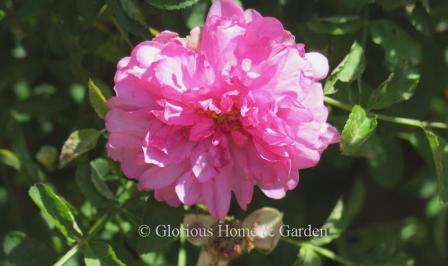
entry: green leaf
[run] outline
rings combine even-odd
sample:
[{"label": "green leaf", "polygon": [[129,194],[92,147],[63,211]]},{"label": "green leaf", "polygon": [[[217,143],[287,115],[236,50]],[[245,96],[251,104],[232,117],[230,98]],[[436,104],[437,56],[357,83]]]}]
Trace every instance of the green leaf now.
[{"label": "green leaf", "polygon": [[319,255],[312,249],[307,246],[304,246],[300,248],[300,252],[296,261],[294,262],[293,266],[319,266],[323,265],[322,261]]},{"label": "green leaf", "polygon": [[85,153],[96,147],[97,142],[101,134],[100,130],[92,129],[83,129],[71,133],[69,137],[63,145],[59,159],[61,168],[66,166],[67,164],[76,159]]},{"label": "green leaf", "polygon": [[115,252],[112,247],[108,244],[102,241],[90,241],[86,250],[84,260],[86,266],[126,266],[117,256]]},{"label": "green leaf", "polygon": [[30,89],[28,82],[23,80],[19,80],[14,86],[14,91],[16,95],[16,96],[20,101],[24,101],[30,98],[31,94]]},{"label": "green leaf", "polygon": [[385,10],[390,11],[404,6],[409,3],[409,0],[378,0],[378,4],[384,8]]},{"label": "green leaf", "polygon": [[90,162],[91,171],[91,175],[92,181],[94,185],[100,194],[109,200],[113,201],[117,201],[117,199],[108,186],[104,181],[109,172],[109,168],[108,161],[102,158],[97,159]]},{"label": "green leaf", "polygon": [[40,163],[48,170],[53,170],[58,159],[58,151],[55,147],[51,146],[43,145],[45,146],[40,147],[39,151],[36,154],[36,160]]},{"label": "green leaf", "polygon": [[425,8],[417,4],[409,15],[409,18],[412,24],[416,30],[428,36],[431,34],[431,18],[425,9]]},{"label": "green leaf", "polygon": [[8,263],[5,265],[24,266],[33,266],[50,265],[53,261],[53,257],[51,252],[48,247],[32,238],[28,237],[25,233],[17,231],[12,231],[7,233],[3,241],[3,251],[7,258]]},{"label": "green leaf", "polygon": [[186,8],[191,6],[197,3],[200,0],[145,0],[147,3],[155,7],[162,9],[170,10],[174,10]]},{"label": "green leaf", "polygon": [[313,244],[318,245],[324,245],[330,243],[341,235],[359,212],[363,204],[365,197],[365,189],[361,181],[357,180],[348,194],[338,200],[335,206],[322,228],[327,229],[328,235],[321,238],[315,238],[311,240]]},{"label": "green leaf", "polygon": [[421,0],[419,1],[427,13],[431,13],[432,9],[429,1],[431,0]]},{"label": "green leaf", "polygon": [[445,140],[431,131],[425,130],[428,142],[432,152],[435,166],[436,173],[438,178],[438,193],[441,200],[446,203],[448,202],[448,144]]},{"label": "green leaf", "polygon": [[387,80],[382,83],[379,87],[374,90],[370,96],[368,103],[368,109],[383,109],[388,107],[394,104],[402,101],[409,100],[413,95],[419,83],[420,79],[420,75],[415,68],[405,67],[398,68],[395,72],[391,73]]},{"label": "green leaf", "polygon": [[[109,62],[114,64],[122,58],[128,53],[129,48],[125,46],[123,41],[121,41],[121,37],[117,36],[112,39],[108,42],[103,43],[95,48],[94,52],[95,56],[96,56]],[[110,89],[103,86],[103,82],[97,79],[92,79],[97,86],[102,92],[104,94],[105,98],[109,98],[111,96]]]},{"label": "green leaf", "polygon": [[0,22],[3,20],[6,15],[6,12],[5,11],[0,9]]},{"label": "green leaf", "polygon": [[378,137],[377,135],[373,135],[363,146],[363,156],[367,159],[369,172],[377,183],[382,186],[388,188],[394,187],[402,178],[404,170],[404,163],[403,152],[400,143],[395,139],[385,136]]},{"label": "green leaf", "polygon": [[448,232],[448,213],[446,209],[446,206],[441,207],[444,209],[436,218],[432,230],[433,228],[433,235],[436,249],[437,253],[441,254],[443,256],[442,257],[446,258],[448,254],[447,247],[448,249],[448,245],[446,236]]},{"label": "green leaf", "polygon": [[141,13],[140,8],[134,1],[135,0],[120,0],[120,3],[125,13],[126,13],[129,18],[133,19],[138,22],[142,25],[146,27],[147,27],[146,19],[145,18],[143,14]]},{"label": "green leaf", "polygon": [[14,153],[8,150],[4,149],[0,149],[0,162],[13,168],[17,170],[18,171],[20,171],[21,167],[21,162],[18,156]]},{"label": "green leaf", "polygon": [[422,53],[420,45],[406,32],[395,23],[388,20],[377,20],[369,23],[372,41],[377,44],[382,46],[385,50],[386,61],[392,69],[405,63],[409,62],[415,65],[419,64],[422,59]]},{"label": "green leaf", "polygon": [[8,192],[6,188],[2,186],[0,186],[0,206],[3,205],[5,205],[7,202],[9,197],[8,196]]},{"label": "green leaf", "polygon": [[376,129],[377,125],[377,121],[376,116],[372,116],[367,114],[365,110],[359,105],[355,105],[352,110],[342,132],[341,137],[341,149],[343,154],[348,155],[357,155],[362,145],[366,142]]},{"label": "green leaf", "polygon": [[339,64],[332,72],[327,80],[325,84],[324,91],[326,95],[332,94],[337,92],[335,86],[338,81],[349,83],[355,80],[364,72],[365,66],[365,61],[364,50],[362,46],[356,42],[354,42],[351,48],[349,53]]},{"label": "green leaf", "polygon": [[107,113],[109,109],[107,105],[105,96],[103,94],[99,88],[92,80],[89,80],[88,84],[89,92],[89,98],[91,105],[97,114],[101,119],[105,119],[104,118]]},{"label": "green leaf", "polygon": [[78,13],[83,17],[89,20],[93,19],[96,17],[103,6],[105,1],[101,0],[76,0],[76,5]]},{"label": "green leaf", "polygon": [[59,196],[48,186],[44,184],[37,184],[32,186],[29,190],[29,194],[31,198],[41,211],[44,217],[56,227],[63,235],[72,240],[80,238],[82,236],[82,232],[77,224],[69,206],[64,199]]},{"label": "green leaf", "polygon": [[86,161],[83,161],[78,164],[75,176],[76,182],[81,192],[87,200],[91,202],[95,206],[99,208],[106,208],[112,203],[99,193],[92,181],[89,165]]},{"label": "green leaf", "polygon": [[22,17],[29,17],[37,15],[40,12],[45,9],[48,5],[48,1],[46,0],[28,0],[26,1],[22,1],[24,2],[19,9],[17,14]]},{"label": "green leaf", "polygon": [[335,35],[343,35],[353,33],[359,31],[363,25],[363,21],[359,17],[351,16],[340,16],[336,17],[331,17],[319,18],[311,19],[307,24],[310,29],[315,32],[319,33]]},{"label": "green leaf", "polygon": [[113,11],[114,14],[117,21],[117,23],[124,31],[140,37],[149,38],[149,34],[147,33],[147,29],[142,25],[132,18],[129,17],[123,9],[121,5],[118,0],[108,0],[107,2],[110,6]]},{"label": "green leaf", "polygon": [[426,134],[422,131],[416,131],[414,132],[407,132],[401,133],[400,132],[399,137],[409,142],[420,156],[425,162],[428,166],[433,167],[434,165],[433,161],[432,152],[428,144]]},{"label": "green leaf", "polygon": [[76,103],[81,104],[84,100],[86,92],[85,88],[83,85],[74,83],[74,84],[71,85],[69,89],[71,97]]},{"label": "green leaf", "polygon": [[[183,208],[170,208],[164,203],[153,200],[146,201],[142,201],[131,208],[127,209],[132,216],[131,218],[136,221],[138,225],[148,225],[151,230],[156,230],[157,225],[162,225],[160,229],[163,235],[163,229],[167,229],[167,226],[171,226],[171,228],[178,228],[182,222],[183,216]],[[141,255],[150,251],[162,250],[166,248],[177,239],[176,238],[167,236],[165,237],[159,237],[155,234],[151,233],[148,237],[137,236],[137,250]]]},{"label": "green leaf", "polygon": [[186,24],[189,29],[202,26],[205,20],[208,5],[207,2],[203,1],[189,9],[188,15],[186,20]]}]

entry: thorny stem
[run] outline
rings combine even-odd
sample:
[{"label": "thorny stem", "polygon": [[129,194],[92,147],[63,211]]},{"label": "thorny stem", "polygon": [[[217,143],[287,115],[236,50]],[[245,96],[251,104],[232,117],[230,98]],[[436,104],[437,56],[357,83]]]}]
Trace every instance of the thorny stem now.
[{"label": "thorny stem", "polygon": [[[379,119],[385,121],[403,125],[416,127],[423,128],[429,128],[448,129],[448,124],[441,122],[430,122],[407,118],[400,117],[396,117],[377,113],[371,113]],[[353,106],[339,101],[330,97],[325,96],[324,101],[328,104],[349,112],[352,110]]]},{"label": "thorny stem", "polygon": [[345,258],[342,257],[337,255],[333,252],[329,250],[315,245],[308,242],[299,242],[290,238],[285,237],[280,239],[286,242],[300,248],[307,248],[311,249],[320,255],[324,257],[339,263],[343,265],[350,266],[354,265],[354,263]]}]

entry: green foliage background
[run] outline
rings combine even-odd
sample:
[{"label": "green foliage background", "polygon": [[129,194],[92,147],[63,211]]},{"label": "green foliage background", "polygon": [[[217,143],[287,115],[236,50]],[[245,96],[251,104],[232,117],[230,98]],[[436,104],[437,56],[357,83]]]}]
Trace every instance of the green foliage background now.
[{"label": "green foliage background", "polygon": [[[243,0],[244,8],[255,8],[266,16],[275,16],[310,50],[320,51],[329,57],[332,72],[325,82],[326,101],[331,111],[330,119],[342,132],[342,144],[329,148],[318,167],[301,172],[301,185],[280,201],[268,200],[258,192],[255,196],[249,210],[265,206],[275,207],[284,213],[285,223],[297,227],[309,225],[330,227],[331,235],[323,239],[298,239],[281,241],[275,251],[267,256],[253,252],[235,261],[232,265],[448,265],[448,216],[446,204],[448,200],[448,92],[448,1],[440,0]],[[151,37],[158,30],[170,30],[186,35],[192,27],[202,25],[210,0],[1,0],[0,8],[0,238],[3,243],[0,253],[0,265],[51,265],[57,261],[72,265],[195,265],[199,250],[176,239],[144,238],[138,236],[137,229],[140,224],[170,223],[177,226],[182,220],[183,208],[173,209],[154,201],[151,195],[136,192],[134,183],[125,179],[116,164],[107,159],[104,148],[107,137],[102,118],[107,110],[104,101],[112,95],[112,81],[117,61],[130,53],[132,46]],[[234,205],[230,213],[242,219],[246,214]]]}]

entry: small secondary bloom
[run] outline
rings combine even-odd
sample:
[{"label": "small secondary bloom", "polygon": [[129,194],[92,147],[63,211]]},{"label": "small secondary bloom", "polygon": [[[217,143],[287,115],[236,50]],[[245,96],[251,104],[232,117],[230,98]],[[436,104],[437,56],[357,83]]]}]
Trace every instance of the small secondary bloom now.
[{"label": "small secondary bloom", "polygon": [[306,53],[303,44],[296,44],[293,36],[274,18],[261,16],[256,10],[244,10],[231,0],[219,0],[213,4],[203,27],[193,29],[189,37],[181,38],[175,33],[167,31],[162,32],[151,41],[144,41],[134,48],[130,56],[120,60],[115,77],[115,90],[117,95],[108,101],[110,110],[106,118],[106,126],[110,136],[107,146],[109,156],[120,163],[125,175],[138,181],[139,190],[155,190],[155,199],[173,205],[205,203],[213,216],[222,219],[228,213],[232,192],[241,208],[245,209],[252,198],[254,186],[258,186],[268,198],[281,199],[287,191],[295,188],[299,181],[299,170],[316,165],[328,144],[339,142],[339,135],[336,129],[326,123],[328,112],[323,103],[323,91],[319,81],[325,77],[328,71],[328,63],[325,57],[317,53]]}]

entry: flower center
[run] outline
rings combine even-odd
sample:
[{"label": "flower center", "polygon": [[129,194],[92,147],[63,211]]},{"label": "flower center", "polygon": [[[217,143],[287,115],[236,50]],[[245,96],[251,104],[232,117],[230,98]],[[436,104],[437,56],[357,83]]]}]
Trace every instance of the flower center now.
[{"label": "flower center", "polygon": [[225,132],[237,130],[241,130],[243,128],[240,119],[240,113],[238,109],[234,108],[229,112],[223,113],[218,113],[214,111],[210,110],[203,110],[201,113],[205,114],[213,118],[214,121],[216,126],[217,127],[221,129]]},{"label": "flower center", "polygon": [[225,131],[230,131],[243,129],[240,121],[240,115],[239,111],[235,108],[233,108],[230,112],[218,114],[214,113],[212,116],[214,119],[216,125]]}]

